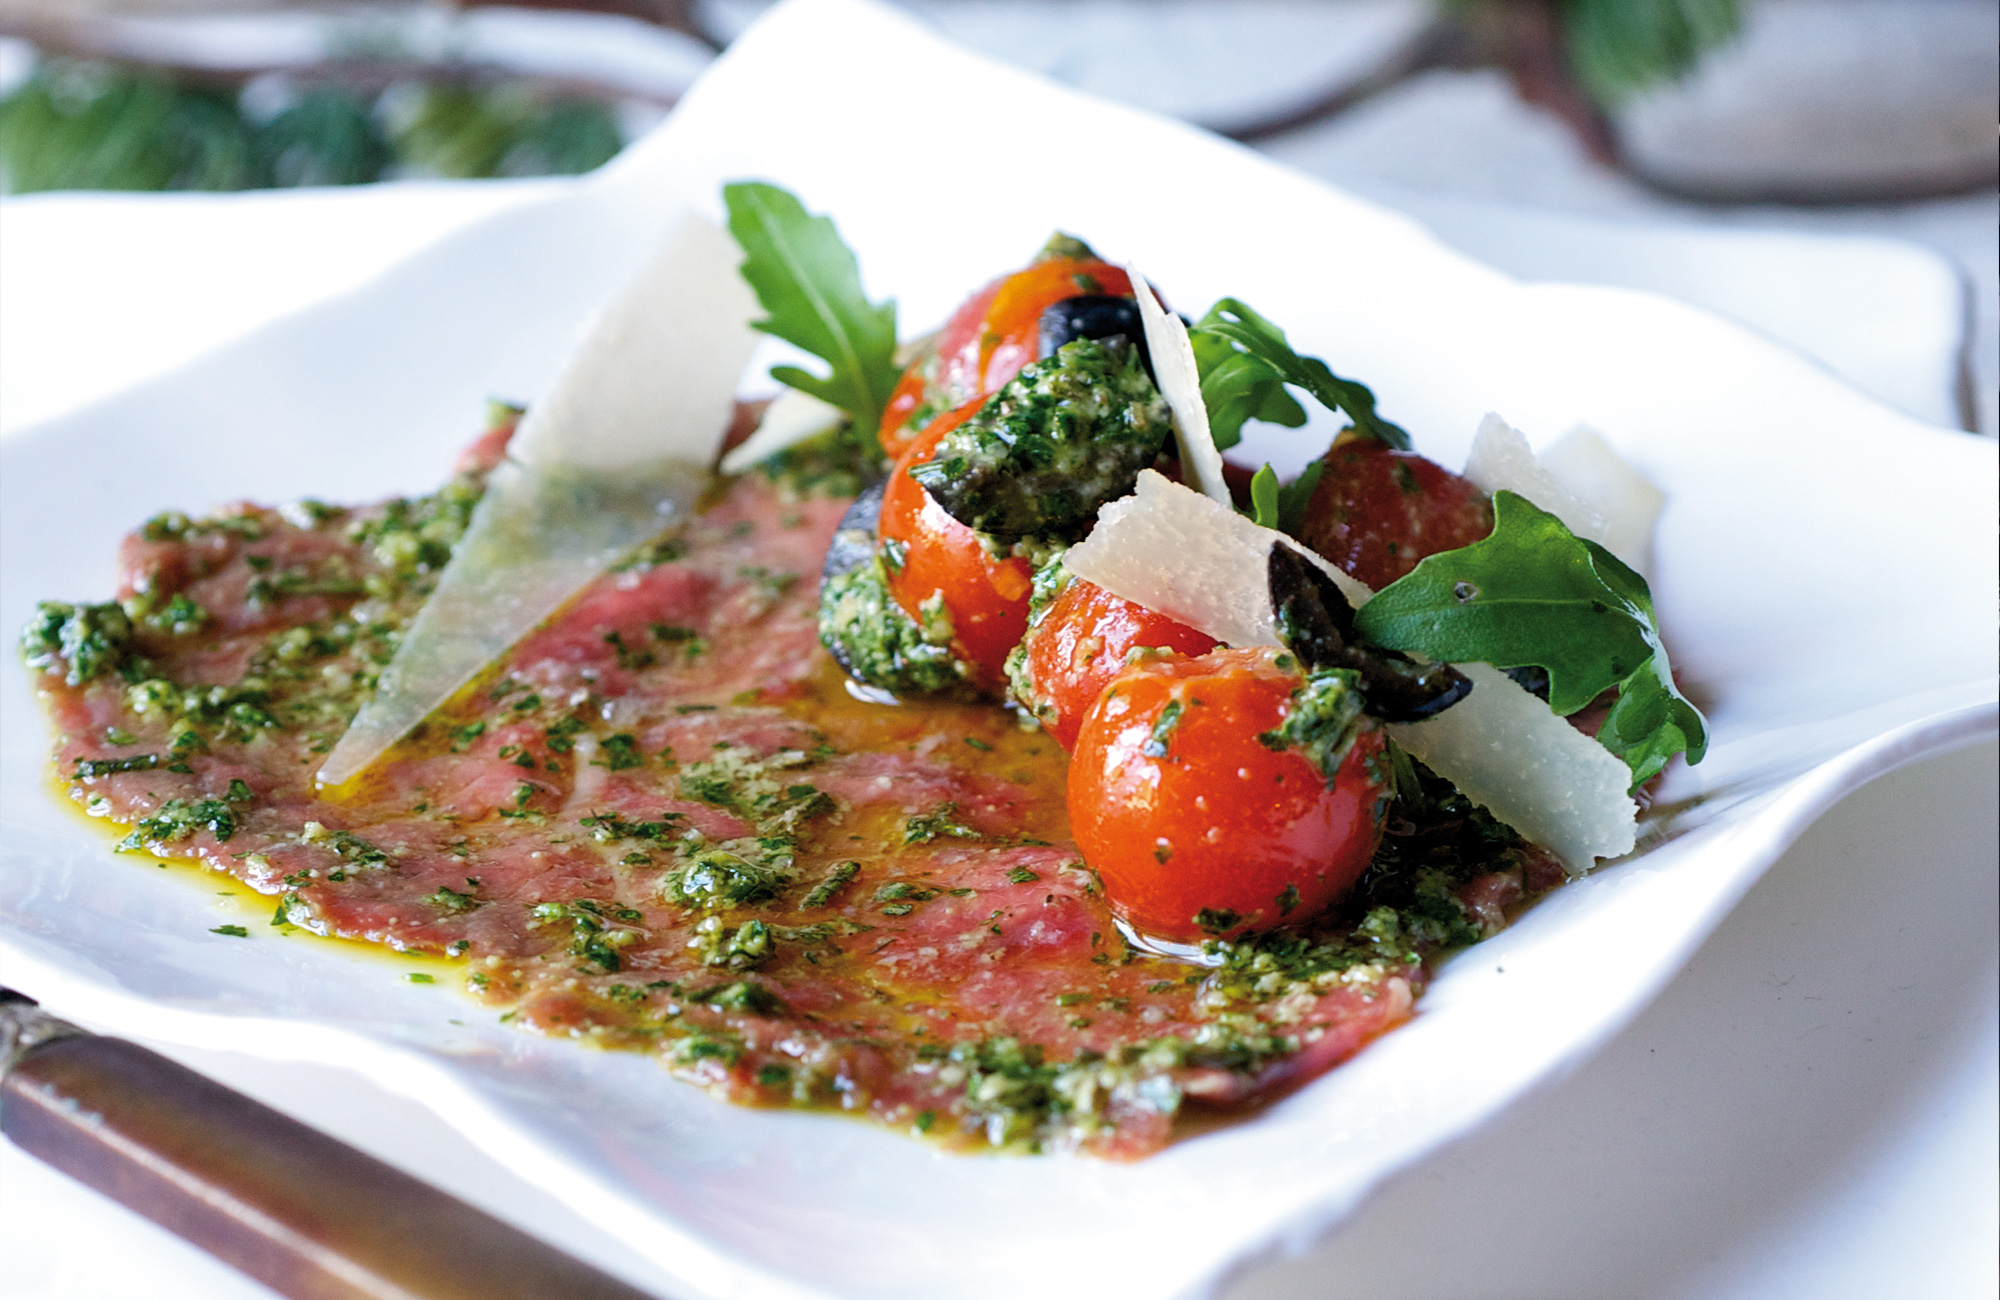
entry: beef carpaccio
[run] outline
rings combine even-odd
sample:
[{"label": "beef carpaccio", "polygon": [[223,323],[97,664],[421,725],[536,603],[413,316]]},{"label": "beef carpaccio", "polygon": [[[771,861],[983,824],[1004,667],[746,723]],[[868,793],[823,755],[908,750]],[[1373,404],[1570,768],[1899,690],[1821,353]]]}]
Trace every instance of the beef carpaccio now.
[{"label": "beef carpaccio", "polygon": [[1067,833],[1063,750],[1003,708],[975,703],[866,704],[853,699],[816,637],[816,573],[856,481],[792,459],[720,486],[702,513],[610,572],[336,800],[316,793],[312,774],[372,685],[463,527],[505,439],[503,427],[437,495],[364,508],[238,506],[204,519],[157,516],[124,542],[116,603],[43,606],[25,646],[57,732],[58,777],[90,814],[129,829],[120,848],[198,860],[273,898],[273,924],[458,959],[469,991],[532,1030],[655,1055],[674,1073],[736,1103],[849,1111],[957,1146],[1143,1155],[1160,1148],[1190,1109],[1248,1105],[1324,1072],[1411,1015],[1428,955],[1498,929],[1512,904],[1559,881],[1561,869],[1438,783],[1397,804],[1373,866],[1349,900],[1309,928],[1210,944],[1206,966],[1142,952],[1125,941]]}]

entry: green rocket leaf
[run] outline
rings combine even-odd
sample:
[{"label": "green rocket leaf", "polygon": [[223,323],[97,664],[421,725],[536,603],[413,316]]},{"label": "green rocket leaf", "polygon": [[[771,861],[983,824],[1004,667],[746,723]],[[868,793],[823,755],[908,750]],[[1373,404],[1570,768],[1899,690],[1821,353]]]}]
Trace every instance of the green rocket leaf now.
[{"label": "green rocket leaf", "polygon": [[895,361],[896,311],[894,302],[870,303],[861,286],[857,261],[829,218],[810,214],[793,194],[769,184],[746,182],[724,186],[729,228],[746,255],[741,270],[768,315],[756,328],[797,346],[828,363],[830,374],[822,378],[792,366],[773,367],[773,378],[847,411],[860,429],[874,430],[900,373]]},{"label": "green rocket leaf", "polygon": [[1635,785],[1655,775],[1678,752],[1698,763],[1706,749],[1703,717],[1675,686],[1645,581],[1599,544],[1574,536],[1559,519],[1505,489],[1495,495],[1495,527],[1490,537],[1468,546],[1426,558],[1410,574],[1382,590],[1357,612],[1356,629],[1375,644],[1448,662],[1484,662],[1503,669],[1536,666],[1549,673],[1549,706],[1560,715],[1574,713],[1614,686],[1619,696],[1598,737],[1633,768]]}]

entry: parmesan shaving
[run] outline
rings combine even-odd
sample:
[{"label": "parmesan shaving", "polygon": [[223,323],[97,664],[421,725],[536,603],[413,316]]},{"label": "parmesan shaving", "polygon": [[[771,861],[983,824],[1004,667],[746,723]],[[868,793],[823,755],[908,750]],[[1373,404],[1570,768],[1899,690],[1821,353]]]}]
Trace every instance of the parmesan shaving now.
[{"label": "parmesan shaving", "polygon": [[1147,346],[1157,384],[1173,415],[1182,468],[1207,498],[1227,508],[1233,503],[1223,476],[1223,459],[1214,445],[1201,392],[1198,367],[1185,325],[1161,307],[1148,282],[1134,267],[1126,267],[1143,325]]},{"label": "parmesan shaving", "polygon": [[759,337],[749,327],[758,307],[754,295],[735,270],[741,254],[725,231],[703,218],[687,213],[672,224],[660,248],[628,285],[595,317],[548,392],[532,404],[508,450],[511,458],[538,469],[554,465],[613,471],[670,457],[709,466],[732,414],[736,383]]},{"label": "parmesan shaving", "polygon": [[[1503,822],[1556,854],[1573,873],[1587,870],[1595,858],[1620,856],[1633,848],[1637,807],[1627,793],[1631,773],[1622,761],[1550,711],[1545,703],[1493,668],[1477,664],[1459,666],[1476,684],[1470,695],[1431,720],[1386,728],[1399,743]],[[1371,590],[1289,539],[1149,470],[1140,474],[1135,495],[1105,505],[1091,535],[1066,553],[1063,563],[1075,575],[1236,647],[1282,644],[1268,599],[1268,554],[1273,543],[1292,546],[1328,572],[1357,608],[1373,596]]]},{"label": "parmesan shaving", "polygon": [[525,418],[429,599],[413,619],[379,684],[317,774],[321,786],[345,785],[614,562],[691,510],[710,480],[709,467],[730,419],[736,382],[757,341],[750,325],[757,303],[735,272],[735,247],[718,227],[690,215],[673,225],[661,250],[595,321],[551,388]]},{"label": "parmesan shaving", "polygon": [[1597,431],[1579,424],[1540,455],[1541,465],[1576,497],[1591,504],[1605,520],[1604,546],[1639,573],[1650,577],[1653,539],[1666,494],[1617,453]]},{"label": "parmesan shaving", "polygon": [[1580,426],[1538,458],[1522,433],[1491,412],[1477,429],[1463,476],[1489,494],[1507,488],[1559,518],[1574,535],[1599,543],[1642,575],[1646,573],[1654,527],[1665,495],[1624,461],[1595,432]]},{"label": "parmesan shaving", "polygon": [[1502,822],[1554,853],[1573,876],[1589,871],[1595,859],[1620,857],[1635,847],[1637,806],[1627,793],[1633,775],[1625,763],[1596,741],[1551,712],[1546,703],[1488,664],[1454,665],[1474,682],[1474,690],[1459,703],[1420,723],[1388,725],[1384,730],[1403,747]]},{"label": "parmesan shaving", "polygon": [[847,416],[841,409],[798,389],[785,388],[770,404],[758,426],[746,440],[725,454],[719,467],[722,473],[730,475],[741,474],[777,453],[839,425]]},{"label": "parmesan shaving", "polygon": [[1276,531],[1258,525],[1236,512],[1149,469],[1140,473],[1134,495],[1103,505],[1093,532],[1064,555],[1064,567],[1077,576],[1236,647],[1281,644],[1271,610],[1267,573],[1268,553],[1273,542],[1293,547],[1330,574],[1357,607],[1372,594],[1369,589]]}]

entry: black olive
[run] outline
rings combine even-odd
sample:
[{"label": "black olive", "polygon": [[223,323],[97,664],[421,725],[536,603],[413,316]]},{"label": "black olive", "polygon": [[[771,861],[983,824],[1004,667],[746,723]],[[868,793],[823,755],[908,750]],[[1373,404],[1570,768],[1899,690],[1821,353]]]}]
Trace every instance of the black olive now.
[{"label": "black olive", "polygon": [[1447,664],[1418,664],[1402,654],[1362,643],[1355,635],[1353,609],[1336,583],[1316,564],[1286,544],[1273,543],[1267,561],[1267,582],[1276,622],[1287,645],[1310,669],[1337,668],[1358,672],[1368,714],[1386,722],[1412,722],[1432,717],[1471,692],[1472,682]]},{"label": "black olive", "polygon": [[1129,297],[1100,294],[1086,294],[1063,299],[1045,308],[1039,319],[1038,359],[1047,359],[1066,343],[1081,339],[1105,340],[1119,335],[1137,344],[1149,376],[1152,370],[1141,317],[1135,300]]},{"label": "black olive", "polygon": [[1547,669],[1532,665],[1528,665],[1505,670],[1507,675],[1524,689],[1535,695],[1546,703],[1549,697],[1550,687],[1550,679]]},{"label": "black olive", "polygon": [[[886,486],[886,479],[868,486],[844,512],[824,559],[821,580],[822,594],[828,583],[873,561],[877,545],[881,505]],[[858,680],[862,680],[850,660],[846,647],[836,638],[827,638],[823,642],[841,669]]]},{"label": "black olive", "polygon": [[883,480],[871,485],[860,494],[845,511],[825,556],[822,573],[822,583],[855,570],[873,559],[877,540],[880,510],[887,482]]}]

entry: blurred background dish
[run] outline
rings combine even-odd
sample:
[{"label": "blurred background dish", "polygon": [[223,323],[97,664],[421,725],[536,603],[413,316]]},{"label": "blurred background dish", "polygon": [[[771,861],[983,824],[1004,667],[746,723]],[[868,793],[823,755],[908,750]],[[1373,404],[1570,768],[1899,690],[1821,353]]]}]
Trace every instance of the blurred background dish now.
[{"label": "blurred background dish", "polygon": [[[1768,330],[1772,310],[1787,318],[1778,333],[1915,415],[1993,434],[2000,377],[1994,213],[2000,21],[1990,0],[904,0],[953,40],[1088,92],[1220,129],[1310,173],[1412,212],[1448,241],[1517,274],[1664,288]],[[231,190],[571,174],[594,168],[647,130],[769,0],[548,0],[544,3],[312,5],[246,0],[0,0],[0,183],[16,195],[48,190]],[[1880,387],[1885,356],[1932,350],[1866,292],[1857,304],[1839,281],[1768,263],[1772,240],[1707,241],[1719,259],[1693,293],[1682,273],[1705,232],[1831,236],[1790,246],[1877,262],[1900,255],[1851,237],[1907,240],[1943,257],[1926,272],[1907,248],[1898,298],[1935,293],[1918,282],[1956,276],[1957,340],[1945,411]],[[333,287],[349,263],[342,246],[417,245],[507,194],[478,186],[473,196],[413,193],[394,222],[343,242],[303,228],[324,264],[313,288]],[[0,319],[17,375],[56,374],[72,351],[62,328]],[[36,207],[10,203],[7,278],[89,277],[89,268],[47,265],[35,252]],[[0,426],[17,427],[54,409],[17,383],[0,392]],[[1595,226],[1520,239],[1519,215],[1594,217]],[[198,322],[175,337],[180,360],[212,341]],[[1566,256],[1610,241],[1616,256]]]}]

